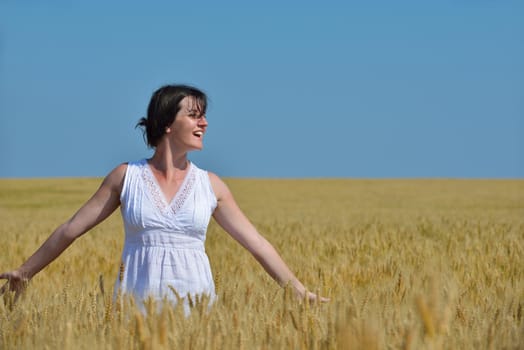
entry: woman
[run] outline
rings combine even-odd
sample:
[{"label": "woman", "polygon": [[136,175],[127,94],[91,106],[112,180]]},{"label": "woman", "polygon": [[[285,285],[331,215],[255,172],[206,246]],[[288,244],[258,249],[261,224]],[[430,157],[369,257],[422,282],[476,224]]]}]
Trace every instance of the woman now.
[{"label": "woman", "polygon": [[139,302],[151,297],[157,300],[167,299],[176,302],[177,294],[183,297],[207,294],[212,300],[216,294],[208,259],[204,249],[207,226],[211,217],[257,259],[264,268],[281,286],[290,285],[299,297],[315,301],[327,300],[308,291],[294,275],[270,243],[261,236],[239,208],[226,184],[215,174],[201,170],[187,159],[188,152],[202,149],[204,136],[208,126],[206,115],[207,99],[205,94],[197,89],[186,85],[168,85],[157,90],[153,95],[149,104],[146,118],[142,118],[138,125],[143,127],[148,145],[155,150],[151,158],[119,165],[109,173],[93,196],[66,222],[57,228],[36,252],[16,270],[0,274],[0,278],[8,280],[1,289],[0,293],[10,290],[15,292],[15,300],[22,293],[31,278],[61,254],[73,241],[105,219],[120,206],[125,228],[125,241],[120,272],[115,285],[115,291],[133,297]]}]

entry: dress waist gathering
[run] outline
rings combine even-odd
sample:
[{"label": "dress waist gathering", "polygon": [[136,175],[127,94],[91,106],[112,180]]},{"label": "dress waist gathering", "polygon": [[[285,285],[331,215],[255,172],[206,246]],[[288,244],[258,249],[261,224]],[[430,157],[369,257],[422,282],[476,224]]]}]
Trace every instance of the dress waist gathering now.
[{"label": "dress waist gathering", "polygon": [[173,232],[166,232],[162,230],[153,231],[147,230],[137,234],[129,235],[125,238],[124,246],[124,250],[135,248],[158,247],[162,247],[170,249],[180,250],[187,249],[204,251],[205,249],[203,241],[199,239],[183,233]]}]

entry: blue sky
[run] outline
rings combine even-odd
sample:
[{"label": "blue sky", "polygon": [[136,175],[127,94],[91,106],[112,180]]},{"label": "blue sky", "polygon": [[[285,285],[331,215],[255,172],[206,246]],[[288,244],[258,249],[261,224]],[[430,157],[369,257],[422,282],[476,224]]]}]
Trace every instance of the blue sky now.
[{"label": "blue sky", "polygon": [[402,1],[322,2],[314,1],[214,2],[45,1],[4,1],[0,2],[0,177],[44,177],[103,176],[119,163],[150,156],[135,122],[144,115],[152,91],[166,83],[186,83],[196,85],[208,93],[211,102],[208,112],[209,127],[203,151],[189,155],[196,164],[226,177],[480,178],[524,178],[524,4],[519,1]]}]

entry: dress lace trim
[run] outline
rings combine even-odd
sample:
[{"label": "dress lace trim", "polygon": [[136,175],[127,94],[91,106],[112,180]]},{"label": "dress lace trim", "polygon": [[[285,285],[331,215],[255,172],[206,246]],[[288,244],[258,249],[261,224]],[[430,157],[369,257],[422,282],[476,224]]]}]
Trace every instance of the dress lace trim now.
[{"label": "dress lace trim", "polygon": [[192,191],[196,178],[196,174],[192,165],[190,165],[191,167],[184,181],[186,186],[181,187],[181,192],[179,188],[179,190],[175,196],[174,201],[170,206],[173,213],[176,214],[183,205],[189,195]]},{"label": "dress lace trim", "polygon": [[194,166],[190,162],[188,166],[190,167],[180,187],[170,203],[167,202],[153,174],[146,161],[145,160],[142,167],[141,176],[146,186],[147,191],[153,203],[159,211],[164,212],[169,208],[173,214],[176,214],[183,205],[194,187],[196,176]]}]

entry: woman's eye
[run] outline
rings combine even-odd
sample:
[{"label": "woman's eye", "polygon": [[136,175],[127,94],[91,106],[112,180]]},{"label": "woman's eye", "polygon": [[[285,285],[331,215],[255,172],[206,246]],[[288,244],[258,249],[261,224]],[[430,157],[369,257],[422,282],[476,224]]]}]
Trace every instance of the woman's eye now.
[{"label": "woman's eye", "polygon": [[204,115],[198,114],[188,114],[189,117],[193,119],[200,119],[204,117]]}]

